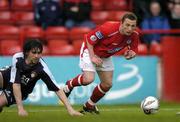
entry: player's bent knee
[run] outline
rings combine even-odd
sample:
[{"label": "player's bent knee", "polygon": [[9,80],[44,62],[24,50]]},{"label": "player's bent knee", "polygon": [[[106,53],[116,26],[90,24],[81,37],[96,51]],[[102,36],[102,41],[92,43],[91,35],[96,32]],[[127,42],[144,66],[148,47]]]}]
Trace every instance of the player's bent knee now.
[{"label": "player's bent knee", "polygon": [[112,87],[112,85],[108,85],[107,87],[106,85],[106,89],[109,91]]},{"label": "player's bent knee", "polygon": [[85,77],[84,76],[83,85],[87,85],[93,82],[94,81],[94,77]]},{"label": "player's bent knee", "polygon": [[103,87],[107,90],[111,89],[112,85],[112,82],[107,82],[105,83],[100,83],[102,84],[102,88]]}]

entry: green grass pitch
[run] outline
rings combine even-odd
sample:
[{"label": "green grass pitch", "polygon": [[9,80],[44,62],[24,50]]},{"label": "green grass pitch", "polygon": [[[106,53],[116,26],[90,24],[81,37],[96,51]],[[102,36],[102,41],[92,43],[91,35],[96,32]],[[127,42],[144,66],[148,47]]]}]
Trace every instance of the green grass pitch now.
[{"label": "green grass pitch", "polygon": [[[30,113],[28,117],[19,117],[17,114],[17,110],[15,106],[10,107],[8,108],[4,108],[3,112],[1,113],[0,114],[0,122],[180,122],[180,103],[160,103],[160,107],[159,111],[155,114],[150,115],[146,115],[141,111],[140,107],[141,106],[137,104],[135,105],[99,105],[98,107],[100,111],[100,115],[87,114],[83,116],[79,117],[75,117],[69,116],[67,112],[63,106],[25,106],[26,110]],[[73,106],[76,110],[80,110],[82,106]]]}]

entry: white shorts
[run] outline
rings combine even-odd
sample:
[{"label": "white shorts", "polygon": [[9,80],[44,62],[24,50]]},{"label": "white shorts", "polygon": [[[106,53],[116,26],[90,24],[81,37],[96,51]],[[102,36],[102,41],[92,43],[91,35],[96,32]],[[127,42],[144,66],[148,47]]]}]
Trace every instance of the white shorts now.
[{"label": "white shorts", "polygon": [[82,70],[85,71],[94,71],[92,72],[101,71],[113,71],[114,69],[113,60],[112,62],[112,57],[106,58],[101,58],[103,61],[103,63],[101,67],[96,66],[96,65],[91,62],[88,49],[83,50],[84,46],[84,43],[81,48],[80,59],[79,65]]}]

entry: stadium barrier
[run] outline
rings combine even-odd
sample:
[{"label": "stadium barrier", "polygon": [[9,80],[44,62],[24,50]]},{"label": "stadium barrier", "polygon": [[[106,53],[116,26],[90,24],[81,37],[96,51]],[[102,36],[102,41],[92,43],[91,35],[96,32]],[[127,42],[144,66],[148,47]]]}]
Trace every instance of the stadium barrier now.
[{"label": "stadium barrier", "polygon": [[[154,96],[158,97],[158,82],[159,76],[157,71],[158,67],[159,58],[155,56],[139,56],[134,59],[128,61],[122,57],[114,57],[113,59],[115,67],[114,75],[113,80],[113,87],[99,103],[102,104],[111,104],[138,103],[147,96]],[[46,57],[44,58],[57,81],[57,85],[61,87],[64,86],[66,80],[70,79],[74,77],[81,72],[80,68],[78,66],[79,61],[79,57],[75,56],[74,57],[70,57],[64,56],[66,57]],[[53,92],[48,92],[48,89],[42,81],[39,81],[36,85],[35,89],[26,102],[28,104],[45,104],[56,105],[60,103],[57,98]],[[99,84],[99,80],[96,75],[95,81],[90,85],[83,87],[75,88],[69,98],[72,104],[83,104],[89,97],[94,87]],[[11,64],[11,57],[0,57],[0,67]]]},{"label": "stadium barrier", "polygon": [[141,30],[141,33],[144,34],[154,34],[152,33],[161,34],[180,34],[180,29],[164,29],[166,30],[158,29],[152,29],[148,30]]},{"label": "stadium barrier", "polygon": [[167,36],[162,38],[163,56],[162,55],[163,67],[163,85],[162,83],[163,91],[162,96],[164,100],[174,102],[180,102],[180,53],[179,55],[180,49],[180,36],[178,37]]},{"label": "stadium barrier", "polygon": [[145,34],[151,34],[155,33],[157,34],[161,34],[165,35],[161,38],[162,54],[161,60],[162,66],[162,93],[159,93],[163,96],[162,97],[161,99],[165,101],[176,102],[180,102],[180,76],[179,78],[180,72],[180,53],[179,55],[180,49],[180,29],[176,29],[164,30],[158,29],[160,30],[144,30],[142,31],[142,35]]}]

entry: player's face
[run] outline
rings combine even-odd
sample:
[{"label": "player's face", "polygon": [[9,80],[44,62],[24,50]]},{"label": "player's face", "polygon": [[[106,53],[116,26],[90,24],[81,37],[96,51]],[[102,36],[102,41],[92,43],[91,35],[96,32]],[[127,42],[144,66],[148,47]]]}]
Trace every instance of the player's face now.
[{"label": "player's face", "polygon": [[131,20],[127,18],[126,18],[122,24],[120,28],[120,32],[123,34],[128,36],[131,35],[136,28],[136,20]]},{"label": "player's face", "polygon": [[38,48],[34,48],[30,50],[27,55],[26,62],[27,64],[32,65],[37,64],[38,63],[40,58],[41,58],[42,54],[42,51]]}]

